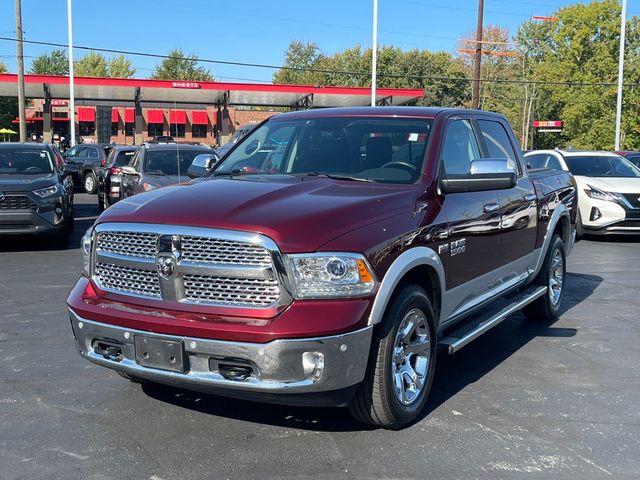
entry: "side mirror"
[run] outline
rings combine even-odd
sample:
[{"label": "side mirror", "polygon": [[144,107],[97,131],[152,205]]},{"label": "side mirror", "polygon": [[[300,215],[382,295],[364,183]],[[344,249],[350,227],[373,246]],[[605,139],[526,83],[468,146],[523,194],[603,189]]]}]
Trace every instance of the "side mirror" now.
[{"label": "side mirror", "polygon": [[513,188],[517,183],[517,171],[515,162],[508,159],[487,158],[476,160],[471,162],[469,174],[444,175],[440,181],[441,190],[446,193],[497,190],[501,190]]},{"label": "side mirror", "polygon": [[135,170],[135,168],[131,166],[124,166],[119,168],[121,168],[121,173],[128,175],[137,176],[140,174]]},{"label": "side mirror", "polygon": [[215,153],[211,154],[200,154],[195,157],[192,163],[188,169],[187,174],[190,178],[198,178],[204,176],[211,168],[217,164],[220,160],[219,156]]},{"label": "side mirror", "polygon": [[79,172],[79,167],[76,165],[68,164],[64,164],[63,173],[64,176],[68,176]]}]

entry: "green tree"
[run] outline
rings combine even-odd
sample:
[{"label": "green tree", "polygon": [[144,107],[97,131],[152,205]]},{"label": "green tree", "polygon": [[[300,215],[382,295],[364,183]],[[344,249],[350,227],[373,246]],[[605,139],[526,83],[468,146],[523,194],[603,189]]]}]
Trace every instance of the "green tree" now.
[{"label": "green tree", "polygon": [[29,73],[41,75],[68,75],[69,71],[68,59],[65,50],[59,49],[54,49],[48,54],[43,54],[32,61]]},{"label": "green tree", "polygon": [[288,68],[283,68],[277,71],[273,76],[273,82],[283,84],[310,84],[312,85],[321,84],[324,78],[322,74],[302,69],[321,69],[323,61],[326,57],[321,51],[317,43],[294,40],[290,43],[286,52],[283,66]]},{"label": "green tree", "polygon": [[[12,125],[11,122],[15,117],[17,113],[17,98],[0,98],[0,128],[11,128]],[[0,73],[4,73],[8,71],[6,65],[2,62],[0,62]]]},{"label": "green tree", "polygon": [[93,77],[109,77],[109,65],[107,59],[100,53],[92,51],[74,62],[74,74],[78,76]]},{"label": "green tree", "polygon": [[5,64],[2,62],[0,62],[0,73],[4,73],[7,72],[7,68]]},{"label": "green tree", "polygon": [[132,65],[131,61],[122,55],[109,59],[108,68],[109,76],[116,78],[131,78],[135,74],[136,70]]},{"label": "green tree", "polygon": [[187,56],[179,49],[175,49],[170,52],[167,58],[163,59],[161,63],[156,65],[155,69],[151,77],[152,79],[169,80],[198,81],[213,81],[214,77],[208,69],[198,66],[198,58],[193,54]]}]

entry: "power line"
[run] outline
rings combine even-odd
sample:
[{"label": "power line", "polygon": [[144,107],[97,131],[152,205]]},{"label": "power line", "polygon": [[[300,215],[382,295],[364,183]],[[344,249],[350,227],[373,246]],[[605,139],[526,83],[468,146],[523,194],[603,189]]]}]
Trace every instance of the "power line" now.
[{"label": "power line", "polygon": [[[303,67],[293,67],[281,65],[275,65],[233,61],[173,56],[143,52],[74,45],[73,48],[82,50],[150,58],[165,59],[192,60],[203,63],[267,69],[274,70],[284,70],[339,75],[343,75],[367,77],[371,75],[371,71],[355,71],[333,70]],[[486,79],[480,79],[480,82],[487,83],[543,85],[556,86],[579,87],[595,86],[603,87],[616,86],[618,82],[584,82],[562,81],[526,80],[496,79]],[[402,78],[420,80],[459,82],[472,82],[473,78],[408,74],[402,73],[380,72],[377,77]],[[32,40],[23,40],[23,43],[63,48],[67,48],[67,44]],[[0,40],[6,41],[17,42],[16,38],[0,36]],[[640,83],[625,83],[624,87],[640,87]]]}]

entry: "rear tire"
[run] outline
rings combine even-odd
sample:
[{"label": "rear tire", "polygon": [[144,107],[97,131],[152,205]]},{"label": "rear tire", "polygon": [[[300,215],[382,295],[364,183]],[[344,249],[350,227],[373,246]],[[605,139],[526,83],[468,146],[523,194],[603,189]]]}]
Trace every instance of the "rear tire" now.
[{"label": "rear tire", "polygon": [[564,284],[566,277],[566,256],[564,242],[558,234],[553,236],[540,271],[534,280],[533,285],[547,286],[548,290],[544,295],[525,307],[523,311],[528,318],[533,320],[548,321],[552,321],[558,318],[561,306],[564,289]]},{"label": "rear tire", "polygon": [[584,230],[581,217],[580,211],[578,208],[578,211],[576,221],[576,242],[584,237]]},{"label": "rear tire", "polygon": [[413,284],[401,284],[394,295],[381,322],[374,331],[367,369],[364,380],[359,386],[349,406],[349,410],[353,417],[361,422],[389,429],[399,429],[414,421],[421,412],[427,400],[434,376],[437,347],[435,331],[435,318],[430,300],[423,289]]},{"label": "rear tire", "polygon": [[97,180],[93,172],[89,172],[84,176],[83,183],[84,191],[89,194],[91,194],[95,193],[97,186]]},{"label": "rear tire", "polygon": [[98,193],[97,203],[99,211],[104,211],[106,207],[105,204],[104,195],[99,192]]}]

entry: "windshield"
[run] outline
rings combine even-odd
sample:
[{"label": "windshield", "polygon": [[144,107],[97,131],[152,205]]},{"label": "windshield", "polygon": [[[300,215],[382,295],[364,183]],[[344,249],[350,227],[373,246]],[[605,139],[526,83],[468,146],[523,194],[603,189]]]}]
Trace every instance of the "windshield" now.
[{"label": "windshield", "polygon": [[125,166],[129,165],[129,164],[136,152],[135,150],[125,151],[127,150],[121,150],[116,153],[117,155],[115,161],[113,162],[113,166]]},{"label": "windshield", "polygon": [[564,158],[572,175],[578,175],[592,177],[640,177],[640,170],[625,158],[613,155],[609,156],[588,156],[568,156]]},{"label": "windshield", "polygon": [[198,150],[180,149],[178,148],[174,150],[172,149],[155,150],[157,151],[150,150],[146,152],[144,162],[144,172],[148,174],[175,176],[179,175],[183,176],[187,174],[187,171],[193,160],[199,154],[208,153],[202,150]]},{"label": "windshield", "polygon": [[323,174],[381,182],[398,183],[413,183],[420,175],[433,119],[371,117],[353,117],[339,116],[308,119],[276,120],[267,122],[247,136],[237,148],[230,153],[215,171],[213,175],[225,173],[296,174]]},{"label": "windshield", "polygon": [[49,174],[54,172],[53,161],[49,152],[45,149],[26,149],[18,147],[16,148],[6,148],[0,149],[0,174],[36,175]]}]

